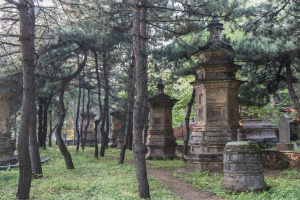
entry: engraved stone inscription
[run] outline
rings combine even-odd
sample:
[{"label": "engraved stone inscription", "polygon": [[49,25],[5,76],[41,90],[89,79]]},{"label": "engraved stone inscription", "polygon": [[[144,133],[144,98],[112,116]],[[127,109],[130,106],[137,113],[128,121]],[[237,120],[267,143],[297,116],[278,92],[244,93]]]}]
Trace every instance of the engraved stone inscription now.
[{"label": "engraved stone inscription", "polygon": [[160,125],[161,123],[161,119],[159,118],[155,118],[155,125]]}]

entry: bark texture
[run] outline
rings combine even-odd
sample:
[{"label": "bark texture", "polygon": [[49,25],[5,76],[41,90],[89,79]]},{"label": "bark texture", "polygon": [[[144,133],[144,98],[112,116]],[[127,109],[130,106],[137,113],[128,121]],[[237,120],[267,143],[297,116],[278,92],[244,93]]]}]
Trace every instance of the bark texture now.
[{"label": "bark texture", "polygon": [[124,137],[124,141],[121,149],[119,161],[119,164],[123,164],[124,162],[125,155],[126,149],[128,145],[129,135],[130,130],[130,126],[132,122],[131,117],[132,119],[132,111],[134,99],[134,77],[133,79],[134,71],[134,65],[135,59],[133,54],[132,58],[132,62],[130,66],[129,79],[129,102],[127,110],[126,120],[126,124]]},{"label": "bark texture", "polygon": [[19,127],[18,143],[17,145],[19,156],[19,180],[17,193],[16,195],[18,199],[28,199],[30,191],[31,183],[31,172],[32,174],[31,166],[29,148],[29,138],[30,124],[32,103],[34,102],[34,89],[35,81],[34,74],[35,70],[34,59],[35,49],[34,45],[35,23],[34,3],[33,0],[19,0],[17,7],[19,12],[20,34],[20,39],[22,58],[23,80],[23,95],[21,113],[21,117]]},{"label": "bark texture", "polygon": [[142,43],[146,41],[145,33],[146,25],[143,23],[146,23],[147,2],[146,0],[142,0],[142,5],[140,6],[138,0],[132,0],[133,24],[133,45],[136,62],[136,69],[137,91],[136,100],[135,100],[133,116],[133,156],[134,158],[139,190],[139,196],[142,198],[150,198],[149,186],[147,178],[145,155],[147,151],[145,146],[143,143],[142,134],[145,123],[145,112],[144,107],[146,99],[145,99],[147,87],[147,71],[145,63],[146,55],[143,51],[143,44]]},{"label": "bark texture", "polygon": [[79,152],[80,140],[79,122],[80,107],[81,95],[81,77],[79,73],[79,79],[78,77],[79,85],[79,90],[77,106],[76,119],[76,125],[75,129],[76,127],[77,136],[76,151],[77,152]]},{"label": "bark texture", "polygon": [[188,148],[189,136],[190,134],[189,123],[191,111],[195,98],[195,93],[196,93],[195,89],[193,89],[192,96],[190,102],[188,104],[188,109],[186,115],[185,121],[186,131],[186,135],[184,139],[183,153],[182,160],[186,160],[184,158],[185,155],[187,155]]}]

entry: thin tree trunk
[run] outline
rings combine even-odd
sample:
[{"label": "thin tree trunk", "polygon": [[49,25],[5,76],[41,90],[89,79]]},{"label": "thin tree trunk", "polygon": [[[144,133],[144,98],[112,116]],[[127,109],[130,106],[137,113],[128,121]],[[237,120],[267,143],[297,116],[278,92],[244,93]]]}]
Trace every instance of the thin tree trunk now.
[{"label": "thin tree trunk", "polygon": [[121,149],[119,161],[119,164],[123,164],[124,162],[125,154],[128,143],[129,134],[130,128],[130,124],[133,122],[131,121],[132,115],[132,110],[134,98],[134,86],[133,82],[134,68],[134,61],[135,63],[134,55],[132,55],[132,62],[130,66],[129,79],[129,102],[127,110],[126,123],[124,138],[124,141]]},{"label": "thin tree trunk", "polygon": [[50,127],[49,136],[49,140],[48,138],[49,142],[49,147],[53,146],[52,145],[52,133],[54,129],[52,129],[52,103],[49,111],[49,116],[50,114],[49,118],[50,116],[49,123],[49,129]]},{"label": "thin tree trunk", "polygon": [[107,115],[108,105],[108,82],[107,67],[107,63],[106,52],[104,52],[103,55],[103,68],[105,83],[105,93],[104,102],[103,113],[103,117],[101,123],[100,132],[101,130],[101,141],[100,156],[103,157],[104,157],[105,151],[105,147],[108,141],[107,140],[106,131],[104,131],[104,127],[105,123],[109,123],[105,121],[109,120],[108,119],[106,115]]},{"label": "thin tree trunk", "polygon": [[[78,100],[78,104],[76,116],[76,127],[77,137],[77,141],[76,152],[79,152],[80,140],[80,134],[81,132],[79,130],[79,121],[80,109],[81,93],[81,77],[79,73],[79,79],[78,77],[79,83],[79,89]],[[79,66],[79,62],[78,60],[78,64]],[[79,58],[78,59],[79,61]]]},{"label": "thin tree trunk", "polygon": [[30,126],[29,145],[30,156],[33,178],[39,178],[43,177],[41,162],[39,151],[39,146],[37,141],[36,124],[37,126],[36,111],[36,107],[35,102],[32,102],[31,117]]},{"label": "thin tree trunk", "polygon": [[297,96],[293,87],[292,80],[292,74],[290,65],[292,64],[288,63],[285,64],[286,68],[286,75],[287,79],[286,83],[289,91],[290,96],[294,103],[296,111],[297,111],[299,115],[300,113],[300,107],[299,100]]},{"label": "thin tree trunk", "polygon": [[94,153],[95,158],[98,158],[98,140],[97,136],[98,130],[98,126],[100,122],[102,119],[103,114],[102,109],[101,96],[100,79],[98,65],[98,58],[96,50],[95,52],[94,50],[95,64],[97,79],[98,88],[97,86],[98,92],[98,102],[100,115],[98,120],[95,121],[95,126],[94,130],[95,134],[95,155]]},{"label": "thin tree trunk", "polygon": [[87,123],[84,130],[84,137],[82,145],[82,150],[84,151],[86,140],[87,134],[87,130],[90,122],[89,119],[89,113],[90,99],[90,91],[88,88],[88,95],[87,110]]},{"label": "thin tree trunk", "polygon": [[44,102],[44,106],[43,121],[42,137],[42,142],[43,142],[42,146],[45,150],[46,149],[46,145],[47,131],[47,126],[48,126],[47,124],[48,118],[47,118],[49,103],[46,99]]},{"label": "thin tree trunk", "polygon": [[82,107],[81,122],[80,133],[81,143],[81,147],[83,143],[83,130],[84,126],[83,128],[84,124],[83,124],[84,122],[84,114],[85,110],[84,108],[85,104],[84,106],[85,102],[85,91],[84,84],[85,86],[84,77],[85,75],[83,71],[82,85],[83,87],[83,94],[82,103]]},{"label": "thin tree trunk", "polygon": [[194,102],[195,96],[195,89],[193,89],[192,96],[190,102],[188,103],[188,107],[185,120],[186,131],[186,135],[184,141],[183,151],[182,160],[186,160],[184,158],[185,155],[187,155],[188,148],[189,136],[190,134],[189,123],[191,110]]},{"label": "thin tree trunk", "polygon": [[146,26],[142,22],[146,23],[147,0],[142,0],[142,7],[140,13],[140,6],[138,0],[132,0],[133,18],[133,43],[134,51],[136,62],[136,68],[137,90],[137,94],[134,107],[133,118],[133,155],[135,163],[136,172],[137,180],[138,180],[139,194],[140,198],[150,198],[149,186],[147,178],[145,155],[147,151],[145,146],[143,143],[142,134],[145,123],[144,109],[145,99],[147,87],[147,70],[145,67],[145,62],[146,56],[143,51],[141,43],[146,41],[140,38],[144,37],[146,39],[144,34]]},{"label": "thin tree trunk", "polygon": [[44,108],[43,99],[40,97],[38,100],[39,104],[38,115],[38,136],[39,146],[42,147],[43,147],[42,135],[43,127],[43,112]]},{"label": "thin tree trunk", "polygon": [[[30,190],[31,184],[31,173],[32,173],[30,160],[29,145],[29,139],[31,112],[32,104],[34,101],[34,92],[35,78],[34,80],[35,72],[34,58],[35,52],[34,42],[35,26],[35,19],[34,4],[33,0],[19,0],[17,7],[19,11],[20,35],[20,39],[22,58],[23,80],[23,97],[22,102],[21,117],[19,127],[18,143],[17,145],[19,156],[18,155],[19,163],[19,179],[18,188],[16,196],[19,199],[29,199]],[[30,2],[31,6],[28,5]]]}]

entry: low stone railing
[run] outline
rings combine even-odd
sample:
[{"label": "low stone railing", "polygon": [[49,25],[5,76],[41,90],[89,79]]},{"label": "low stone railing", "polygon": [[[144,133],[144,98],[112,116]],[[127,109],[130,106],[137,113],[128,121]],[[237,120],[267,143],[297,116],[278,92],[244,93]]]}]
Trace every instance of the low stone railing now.
[{"label": "low stone railing", "polygon": [[262,155],[263,167],[265,168],[274,169],[278,169],[293,168],[300,169],[300,152],[292,151],[286,151],[268,150],[264,150],[262,151]]}]

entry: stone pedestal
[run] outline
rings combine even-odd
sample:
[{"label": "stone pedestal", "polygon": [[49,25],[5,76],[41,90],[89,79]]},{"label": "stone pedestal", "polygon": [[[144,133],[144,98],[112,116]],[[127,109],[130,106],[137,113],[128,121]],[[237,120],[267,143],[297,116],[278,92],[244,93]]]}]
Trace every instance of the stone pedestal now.
[{"label": "stone pedestal", "polygon": [[[88,116],[87,112],[80,115],[83,117],[83,131],[85,131],[85,127],[87,126],[89,120],[89,124],[87,130],[86,137],[85,146],[93,147],[95,146],[94,123],[94,119],[96,116],[96,114],[90,111]],[[85,132],[83,132],[83,139],[85,136]]]},{"label": "stone pedestal", "polygon": [[10,102],[16,94],[15,87],[16,89],[16,87],[15,83],[11,82],[1,81],[0,79],[0,165],[12,165],[16,163],[17,163],[17,159],[14,155],[14,151],[16,150],[16,142],[15,140],[11,140],[10,123]]},{"label": "stone pedestal", "polygon": [[115,111],[110,114],[112,117],[112,125],[110,137],[110,147],[115,148],[118,146],[118,141],[117,143],[118,136],[120,132],[120,124],[121,112],[117,110],[118,111]]},{"label": "stone pedestal", "polygon": [[264,178],[262,163],[262,153],[259,147],[256,142],[250,141],[237,141],[233,142],[228,142],[224,150],[224,181],[221,186],[225,189],[237,191],[242,192],[250,190],[258,191],[267,190],[271,188],[265,183]]},{"label": "stone pedestal", "polygon": [[197,74],[198,80],[191,83],[196,91],[196,122],[194,127],[190,136],[190,152],[186,158],[189,166],[201,170],[209,169],[211,171],[219,171],[223,169],[223,151],[226,143],[236,139],[237,135],[237,130],[240,126],[239,121],[238,91],[242,81],[235,79],[235,75],[240,66],[234,64],[233,59],[228,56],[222,49],[226,49],[230,51],[231,47],[223,43],[221,37],[222,25],[218,19],[214,18],[209,26],[210,38],[207,44],[194,54],[199,60],[198,66],[194,68]]},{"label": "stone pedestal", "polygon": [[284,116],[281,116],[278,124],[279,128],[279,143],[276,144],[276,150],[280,150],[293,151],[294,149],[294,144],[290,143],[290,132],[289,117],[286,115],[282,115]]},{"label": "stone pedestal", "polygon": [[246,139],[249,140],[254,141],[261,147],[267,148],[275,145],[278,141],[277,132],[278,134],[278,126],[273,125],[271,122],[265,119],[258,120],[256,119],[244,119],[240,121],[240,123],[243,131],[246,135]]},{"label": "stone pedestal", "polygon": [[122,148],[122,146],[124,142],[124,135],[120,135],[122,136],[117,139],[117,144],[118,144],[116,148],[120,148],[118,149]]},{"label": "stone pedestal", "polygon": [[160,80],[157,86],[158,90],[157,94],[148,100],[148,103],[150,111],[150,127],[148,131],[147,141],[146,145],[147,149],[146,159],[150,159],[154,158],[159,159],[163,159],[168,158],[172,159],[176,157],[175,150],[176,152],[176,139],[173,134],[172,121],[172,108],[178,100],[173,99],[169,96],[164,93],[164,85],[162,84],[162,80]]}]

